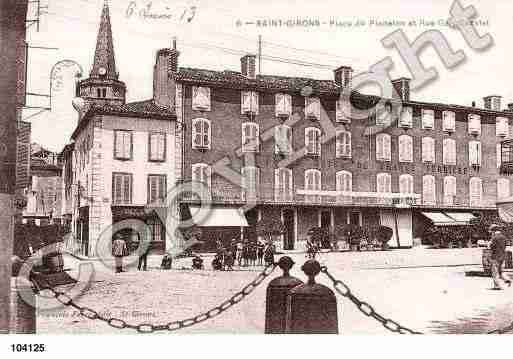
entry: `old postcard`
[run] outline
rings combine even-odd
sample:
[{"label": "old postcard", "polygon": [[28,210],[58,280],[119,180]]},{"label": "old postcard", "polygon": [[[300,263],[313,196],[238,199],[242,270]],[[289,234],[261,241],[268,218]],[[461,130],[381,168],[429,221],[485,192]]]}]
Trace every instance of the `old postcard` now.
[{"label": "old postcard", "polygon": [[[513,332],[513,190],[513,92],[510,65],[513,55],[510,33],[513,5],[510,1],[435,1],[379,0],[309,2],[302,0],[249,1],[163,0],[2,0],[0,5],[2,54],[0,128],[0,332],[7,334],[337,334],[342,335],[435,334],[508,334]],[[9,353],[46,352],[45,344],[10,342]]]}]

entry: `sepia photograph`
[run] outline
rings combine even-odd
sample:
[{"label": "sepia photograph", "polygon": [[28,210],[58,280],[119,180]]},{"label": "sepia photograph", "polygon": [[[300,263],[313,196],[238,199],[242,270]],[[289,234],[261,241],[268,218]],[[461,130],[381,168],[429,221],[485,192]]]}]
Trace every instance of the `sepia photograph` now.
[{"label": "sepia photograph", "polygon": [[[269,334],[282,335],[284,346],[301,348],[306,334],[313,345],[326,336],[333,347],[349,345],[344,336],[356,337],[360,346],[397,335],[456,338],[471,333],[481,338],[513,333],[513,88],[511,27],[513,23],[513,2],[505,0],[360,1],[250,0],[1,0],[0,143],[0,327],[1,351],[15,357],[21,353],[36,352],[65,356],[62,335],[70,335],[69,348],[88,342],[83,354],[101,347],[113,355],[130,355],[130,346],[114,352],[117,342],[164,343],[161,334],[185,334],[189,355],[200,339],[216,343],[209,334],[223,335],[217,344],[224,359],[230,346],[237,356],[253,348],[256,355],[297,356],[272,352]],[[412,341],[403,337],[395,346]]]}]

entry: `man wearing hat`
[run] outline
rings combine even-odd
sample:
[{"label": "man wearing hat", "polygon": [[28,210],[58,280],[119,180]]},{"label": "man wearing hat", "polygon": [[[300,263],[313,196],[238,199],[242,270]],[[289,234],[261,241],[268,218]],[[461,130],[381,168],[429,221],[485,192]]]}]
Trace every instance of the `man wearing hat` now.
[{"label": "man wearing hat", "polygon": [[492,276],[494,285],[494,289],[499,290],[503,289],[503,282],[504,282],[511,286],[511,281],[505,277],[502,271],[502,267],[505,259],[506,251],[506,238],[497,224],[491,224],[488,231],[492,234],[491,237],[490,250],[491,248],[491,262]]}]

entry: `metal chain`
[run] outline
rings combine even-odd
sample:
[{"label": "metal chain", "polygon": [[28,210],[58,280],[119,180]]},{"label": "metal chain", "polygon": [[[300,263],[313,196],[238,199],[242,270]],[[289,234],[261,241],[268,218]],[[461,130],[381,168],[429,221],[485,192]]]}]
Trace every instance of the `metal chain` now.
[{"label": "metal chain", "polygon": [[215,317],[227,310],[241,301],[250,294],[273,272],[277,265],[276,263],[269,265],[252,281],[228,299],[223,302],[219,305],[207,311],[193,317],[182,320],[173,321],[166,324],[156,325],[148,323],[136,324],[131,324],[121,319],[112,317],[108,318],[102,315],[93,309],[87,307],[81,306],[74,302],[72,298],[65,293],[55,290],[46,279],[41,278],[47,283],[42,286],[35,281],[36,288],[39,290],[50,290],[55,299],[66,306],[72,307],[77,310],[83,316],[89,319],[103,321],[112,327],[119,329],[123,329],[128,328],[136,330],[140,333],[152,333],[158,331],[173,331],[189,327]]},{"label": "metal chain", "polygon": [[493,330],[487,333],[488,334],[506,334],[512,332],[513,332],[513,321],[512,323],[505,327]]},{"label": "metal chain", "polygon": [[347,298],[356,305],[356,306],[363,314],[376,320],[382,324],[386,329],[392,332],[402,334],[423,334],[423,333],[407,328],[399,324],[395,321],[391,319],[383,317],[382,315],[378,314],[370,304],[364,301],[359,300],[356,296],[353,295],[349,287],[345,283],[340,280],[338,280],[330,273],[328,271],[327,266],[321,267],[321,272],[323,273],[332,281],[334,289],[341,295]]}]

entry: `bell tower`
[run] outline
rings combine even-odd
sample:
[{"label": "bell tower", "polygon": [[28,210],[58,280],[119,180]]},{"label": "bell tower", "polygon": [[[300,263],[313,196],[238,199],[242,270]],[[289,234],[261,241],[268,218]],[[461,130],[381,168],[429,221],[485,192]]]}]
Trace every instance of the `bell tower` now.
[{"label": "bell tower", "polygon": [[101,105],[120,105],[125,103],[126,91],[126,84],[119,80],[119,74],[116,69],[112,30],[111,26],[108,2],[105,0],[102,12],[99,30],[97,38],[96,47],[92,69],[88,78],[79,82],[77,88],[77,96],[82,98],[89,103]]}]

